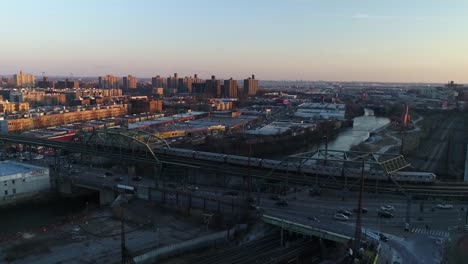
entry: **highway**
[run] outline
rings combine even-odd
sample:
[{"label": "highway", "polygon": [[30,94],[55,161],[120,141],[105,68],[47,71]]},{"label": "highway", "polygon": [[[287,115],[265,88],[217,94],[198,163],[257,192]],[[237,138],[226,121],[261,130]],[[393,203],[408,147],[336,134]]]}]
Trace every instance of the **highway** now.
[{"label": "highway", "polygon": [[[433,238],[447,239],[450,234],[465,224],[466,211],[462,211],[468,204],[451,202],[455,208],[445,210],[439,209],[431,210],[434,206],[445,201],[424,201],[423,212],[420,211],[421,201],[412,201],[410,208],[411,226],[411,233],[403,232],[407,205],[406,201],[394,197],[376,196],[372,194],[365,194],[363,206],[369,211],[362,216],[362,224],[365,230],[375,233],[380,231],[390,235],[392,248],[401,248],[402,254],[406,259],[415,257],[403,249],[412,241],[433,241]],[[309,197],[307,187],[297,192],[280,197],[288,202],[288,206],[278,206],[270,193],[251,193],[259,209],[258,213],[292,221],[312,227],[346,235],[353,236],[356,217],[354,212],[348,221],[337,221],[332,218],[337,210],[344,209],[352,212],[357,206],[357,199],[355,194],[347,197],[344,201],[335,196]],[[78,164],[71,164],[71,171],[79,170],[64,177],[101,188],[112,188],[119,183],[134,186],[139,190],[146,191],[140,186],[153,186],[154,179],[144,178],[140,181],[134,181],[129,177],[123,174],[113,173],[115,175],[103,177],[106,170],[98,168],[92,168]],[[206,211],[215,211],[219,209],[224,212],[230,212],[235,215],[239,213],[237,208],[233,210],[229,203],[241,203],[242,192],[234,191],[238,195],[226,195],[227,189],[215,188],[207,186],[197,186],[198,190],[189,192],[195,197],[203,197],[214,202],[203,203],[202,199],[193,199],[190,205],[200,208],[206,207]],[[167,203],[173,206],[188,206],[188,195],[181,195],[176,198],[173,194],[178,190],[174,188],[168,188]],[[389,219],[378,217],[377,212],[382,205],[391,205],[395,208],[393,212],[394,217]],[[34,160],[30,162],[38,165],[45,165],[53,161],[52,157],[41,160]],[[154,195],[153,201],[161,202],[161,195]],[[123,181],[114,181],[119,177],[123,177]],[[215,201],[225,201],[221,206]],[[61,168],[67,167],[65,163]],[[425,229],[427,224],[430,229]],[[181,192],[187,193],[187,189]],[[415,248],[416,252],[421,249]],[[438,245],[431,243],[434,247]]]},{"label": "highway", "polygon": [[[289,200],[289,206],[285,208],[279,208],[275,205],[275,201],[268,199],[273,195],[264,193],[260,195],[261,199],[256,203],[263,208],[274,210],[305,212],[319,218],[333,217],[334,212],[338,209],[343,209],[351,211],[357,207],[357,201],[351,192],[348,199],[342,202],[341,197],[321,198],[308,197],[307,188],[303,188],[297,193],[292,193],[285,197]],[[68,177],[74,181],[88,184],[95,187],[112,189],[118,184],[124,184],[134,186],[138,188],[145,185],[145,188],[154,186],[154,179],[144,177],[139,181],[135,181],[125,173],[118,173],[112,172],[114,176],[105,176],[106,170],[99,168],[94,168],[79,164],[70,164],[70,175],[66,172],[68,168],[68,164],[62,164],[61,170],[63,177]],[[370,225],[388,225],[401,226],[405,221],[407,204],[405,199],[401,198],[397,199],[376,199],[374,194],[366,194],[366,197],[372,197],[365,200],[364,207],[368,209],[368,213],[363,215],[363,223]],[[436,204],[445,202],[433,202],[423,201],[424,212],[420,212],[420,201],[413,201],[410,214],[412,218],[411,222],[425,223],[442,221],[449,222],[453,225],[460,224],[460,216],[464,211],[459,210],[468,204],[461,202],[455,203],[451,202],[456,209],[443,211],[437,210],[432,213],[431,208]],[[229,201],[233,199],[233,196],[225,195],[229,189],[204,186],[198,185],[198,190],[193,193],[204,197],[222,199]],[[381,219],[377,217],[377,211],[383,204],[390,204],[395,207],[394,218],[390,220]],[[53,162],[52,156],[41,160],[32,160],[28,162],[36,165],[45,166]],[[166,186],[170,186],[179,185],[173,181],[167,181]],[[166,187],[169,192],[173,192],[177,189]],[[252,193],[253,197],[257,198],[259,193]],[[452,186],[453,190],[464,187]],[[243,193],[236,190],[232,190],[241,195]],[[122,181],[115,181],[121,177]],[[178,191],[183,191],[180,187]],[[422,216],[423,220],[418,219]],[[449,217],[447,220],[447,213]]]}]

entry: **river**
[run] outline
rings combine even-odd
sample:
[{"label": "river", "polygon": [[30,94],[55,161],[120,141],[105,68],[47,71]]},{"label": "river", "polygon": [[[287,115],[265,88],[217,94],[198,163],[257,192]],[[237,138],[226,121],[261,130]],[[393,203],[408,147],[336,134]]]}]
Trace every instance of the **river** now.
[{"label": "river", "polygon": [[[333,150],[349,151],[352,147],[357,145],[363,142],[369,138],[371,132],[376,130],[388,124],[391,121],[387,118],[374,116],[373,110],[369,109],[365,109],[365,114],[362,116],[354,118],[354,123],[352,128],[348,128],[340,132],[337,137],[329,141],[328,145],[328,149]],[[321,144],[320,148],[325,148],[325,144]]]},{"label": "river", "polygon": [[[371,132],[376,130],[388,124],[391,121],[387,118],[374,116],[373,110],[369,109],[365,109],[365,115],[354,118],[354,122],[353,127],[347,128],[343,130],[334,138],[329,140],[328,145],[328,149],[332,150],[349,151],[352,147],[357,145],[365,141],[369,138]],[[325,147],[325,141],[319,144],[312,144],[296,150],[292,153],[286,153],[270,155],[269,154],[268,158],[277,159],[281,159],[286,157],[290,155],[307,152],[315,151],[319,148],[324,149]]]}]

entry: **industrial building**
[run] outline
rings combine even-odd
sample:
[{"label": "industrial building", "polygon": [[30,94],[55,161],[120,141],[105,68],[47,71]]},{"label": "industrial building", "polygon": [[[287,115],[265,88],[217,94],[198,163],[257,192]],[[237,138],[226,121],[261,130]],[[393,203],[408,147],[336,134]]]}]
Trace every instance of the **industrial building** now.
[{"label": "industrial building", "polygon": [[10,203],[14,203],[21,199],[21,200],[29,198],[41,193],[48,192],[51,188],[49,172],[49,168],[40,167],[27,164],[9,161],[2,161],[0,164],[0,195],[3,199],[0,199],[0,205],[5,205]]},{"label": "industrial building", "polygon": [[294,115],[301,118],[309,118],[328,119],[332,119],[345,120],[346,106],[345,104],[327,103],[304,103],[298,106],[297,112]]}]

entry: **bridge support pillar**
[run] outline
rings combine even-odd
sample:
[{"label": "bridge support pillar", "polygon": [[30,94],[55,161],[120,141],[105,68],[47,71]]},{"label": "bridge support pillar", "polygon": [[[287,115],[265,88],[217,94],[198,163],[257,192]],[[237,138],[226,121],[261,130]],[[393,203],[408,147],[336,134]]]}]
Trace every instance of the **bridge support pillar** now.
[{"label": "bridge support pillar", "polygon": [[282,226],[281,229],[281,235],[280,246],[283,247],[284,243],[284,230]]},{"label": "bridge support pillar", "polygon": [[68,194],[66,195],[71,195],[72,193],[72,187],[70,182],[60,182],[62,183],[58,183],[57,185],[59,193]]},{"label": "bridge support pillar", "polygon": [[320,248],[321,257],[323,260],[326,256],[326,244],[325,246],[324,242],[322,238],[319,238],[319,242]]},{"label": "bridge support pillar", "polygon": [[100,190],[99,193],[100,204],[101,206],[106,205],[108,205],[112,203],[115,199],[116,198],[114,192],[110,190]]},{"label": "bridge support pillar", "polygon": [[128,175],[132,177],[135,176],[135,165],[127,165],[127,171]]}]

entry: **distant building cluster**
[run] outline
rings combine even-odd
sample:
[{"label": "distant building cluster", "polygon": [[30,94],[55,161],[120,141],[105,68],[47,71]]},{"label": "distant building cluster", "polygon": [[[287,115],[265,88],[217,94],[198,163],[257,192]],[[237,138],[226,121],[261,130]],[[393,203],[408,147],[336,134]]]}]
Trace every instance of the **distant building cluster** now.
[{"label": "distant building cluster", "polygon": [[21,70],[19,74],[14,74],[13,77],[14,86],[18,88],[27,87],[34,87],[35,85],[35,79],[34,75],[30,74],[23,74],[23,72]]},{"label": "distant building cluster", "polygon": [[231,78],[227,80],[223,80],[217,79],[214,75],[209,79],[205,80],[198,78],[197,73],[194,76],[179,78],[178,74],[174,72],[174,75],[166,78],[162,77],[159,75],[152,77],[151,84],[155,92],[155,93],[168,96],[178,94],[193,94],[204,95],[208,97],[215,97],[236,98],[240,96],[254,96],[257,94],[259,87],[259,82],[255,79],[254,75],[244,80],[244,85],[239,92],[238,81]]},{"label": "distant building cluster", "polygon": [[21,70],[18,74],[0,79],[0,132],[21,132],[65,126],[82,122],[92,122],[106,118],[118,118],[125,116],[160,114],[176,115],[182,111],[192,110],[213,113],[213,116],[226,118],[226,112],[230,118],[239,118],[239,116],[228,114],[236,109],[240,100],[249,100],[257,95],[259,87],[259,81],[253,75],[242,81],[232,79],[218,79],[214,75],[207,79],[201,79],[196,73],[192,76],[179,76],[177,72],[168,77],[156,76],[149,79],[139,79],[132,75],[120,77],[112,75],[100,76],[96,78],[73,78],[72,73],[69,77],[62,79],[43,75],[37,82],[33,74],[24,74]]}]

